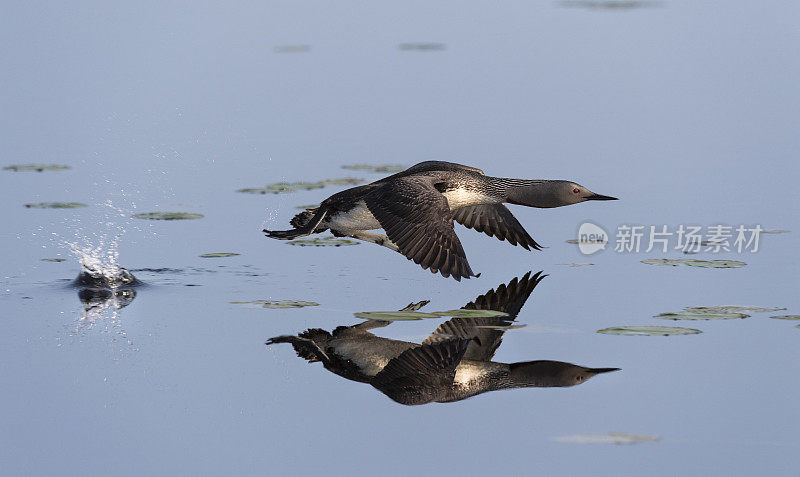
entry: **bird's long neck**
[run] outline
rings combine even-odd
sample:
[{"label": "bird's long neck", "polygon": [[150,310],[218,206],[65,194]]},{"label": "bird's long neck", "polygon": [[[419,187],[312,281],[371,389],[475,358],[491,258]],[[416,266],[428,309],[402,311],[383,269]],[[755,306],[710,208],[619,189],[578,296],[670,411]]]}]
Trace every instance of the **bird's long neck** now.
[{"label": "bird's long neck", "polygon": [[503,202],[540,208],[546,208],[557,207],[563,204],[558,201],[555,193],[555,184],[560,181],[540,180],[534,180],[507,178],[489,178],[492,185],[499,195],[503,197]]},{"label": "bird's long neck", "polygon": [[549,387],[564,386],[559,371],[567,367],[575,366],[568,363],[544,360],[512,363],[509,364],[508,373],[503,380],[503,388],[537,387]]}]

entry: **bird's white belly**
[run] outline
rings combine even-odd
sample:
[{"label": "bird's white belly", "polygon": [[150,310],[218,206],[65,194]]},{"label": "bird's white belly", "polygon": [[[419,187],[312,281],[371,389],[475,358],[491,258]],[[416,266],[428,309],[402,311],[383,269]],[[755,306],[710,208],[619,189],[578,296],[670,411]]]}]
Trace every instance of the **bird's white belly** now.
[{"label": "bird's white belly", "polygon": [[363,201],[359,201],[356,206],[346,212],[339,212],[335,214],[328,219],[328,227],[342,233],[350,233],[359,231],[376,229],[381,228],[380,223],[368,209]]},{"label": "bird's white belly", "polygon": [[485,195],[477,191],[463,188],[459,188],[443,192],[443,194],[448,201],[451,211],[461,207],[468,206],[491,203],[495,202]]}]

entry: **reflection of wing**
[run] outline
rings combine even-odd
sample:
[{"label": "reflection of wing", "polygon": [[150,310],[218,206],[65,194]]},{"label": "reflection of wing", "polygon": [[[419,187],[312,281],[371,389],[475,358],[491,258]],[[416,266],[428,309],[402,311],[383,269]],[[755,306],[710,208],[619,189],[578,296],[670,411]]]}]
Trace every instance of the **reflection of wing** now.
[{"label": "reflection of wing", "polygon": [[391,360],[370,382],[376,388],[400,404],[412,405],[423,404],[440,399],[452,384],[455,374],[455,370],[466,351],[469,340],[453,339],[434,344],[421,346],[407,350]]},{"label": "reflection of wing", "polygon": [[434,273],[439,272],[445,277],[452,275],[456,280],[475,276],[469,265],[461,244],[453,228],[453,221],[447,200],[440,192],[435,189],[430,178],[413,176],[402,178],[387,183],[365,196],[365,201],[369,210],[377,219],[391,241],[397,245],[401,253],[411,260]]},{"label": "reflection of wing", "polygon": [[508,317],[460,318],[453,318],[441,324],[422,344],[430,344],[454,338],[473,339],[468,346],[464,359],[483,361],[490,361],[502,341],[505,330],[490,327],[501,327],[508,326],[517,315],[537,284],[546,276],[541,271],[532,276],[529,271],[520,279],[515,278],[508,283],[488,291],[463,307],[464,309],[500,311],[507,313]]},{"label": "reflection of wing", "polygon": [[505,205],[501,204],[494,205],[482,205],[461,207],[453,211],[454,219],[461,224],[476,231],[485,233],[490,236],[495,236],[501,240],[506,240],[513,245],[519,244],[528,251],[531,247],[537,250],[541,250],[541,246],[533,239]]}]

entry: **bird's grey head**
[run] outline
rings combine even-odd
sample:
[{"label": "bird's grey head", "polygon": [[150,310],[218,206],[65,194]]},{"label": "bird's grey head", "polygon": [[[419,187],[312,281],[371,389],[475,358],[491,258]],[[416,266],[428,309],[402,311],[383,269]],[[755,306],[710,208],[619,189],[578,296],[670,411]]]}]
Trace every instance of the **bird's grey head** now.
[{"label": "bird's grey head", "polygon": [[509,376],[514,386],[527,387],[565,387],[581,384],[596,375],[619,370],[619,368],[588,368],[564,362],[541,360],[535,361],[515,363],[511,363]]},{"label": "bird's grey head", "polygon": [[543,181],[530,181],[526,184],[516,185],[511,185],[507,190],[508,202],[521,205],[542,208],[547,208],[564,206],[592,200],[617,200],[617,198],[595,193],[583,186],[572,181],[560,180],[547,180]]}]

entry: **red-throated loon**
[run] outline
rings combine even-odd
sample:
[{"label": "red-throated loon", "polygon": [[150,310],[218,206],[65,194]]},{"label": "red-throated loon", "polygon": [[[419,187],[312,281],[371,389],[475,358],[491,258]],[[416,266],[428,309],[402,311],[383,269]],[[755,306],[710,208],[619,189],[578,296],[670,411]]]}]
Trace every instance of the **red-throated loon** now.
[{"label": "red-throated loon", "polygon": [[[618,368],[589,368],[564,362],[544,360],[513,363],[509,364],[491,361],[502,340],[504,332],[517,315],[534,288],[545,275],[540,272],[532,276],[529,271],[522,279],[515,278],[508,283],[491,290],[466,305],[464,309],[504,311],[509,316],[482,318],[454,318],[442,324],[421,344],[378,337],[367,330],[388,325],[388,321],[369,320],[358,325],[338,327],[331,333],[321,329],[310,329],[297,335],[284,335],[271,338],[265,344],[291,343],[298,355],[311,363],[320,362],[331,372],[351,380],[370,384],[397,402],[407,405],[457,401],[489,391],[522,387],[562,387],[580,384],[597,374],[618,370]],[[415,310],[428,303],[424,301],[407,306],[404,310]]]},{"label": "red-throated loon", "polygon": [[[574,182],[562,180],[533,180],[489,177],[477,168],[442,161],[427,161],[415,165],[406,170],[369,184],[351,188],[330,196],[317,208],[300,213],[291,220],[292,230],[280,231],[263,230],[269,237],[288,240],[330,229],[335,236],[347,236],[385,246],[401,253],[424,268],[458,280],[475,276],[469,265],[461,244],[454,230],[454,220],[468,227],[530,250],[541,248],[503,204],[508,203],[541,208],[560,207],[590,200],[617,200],[613,197],[594,193]],[[386,236],[369,232],[380,228],[385,229]]]}]

